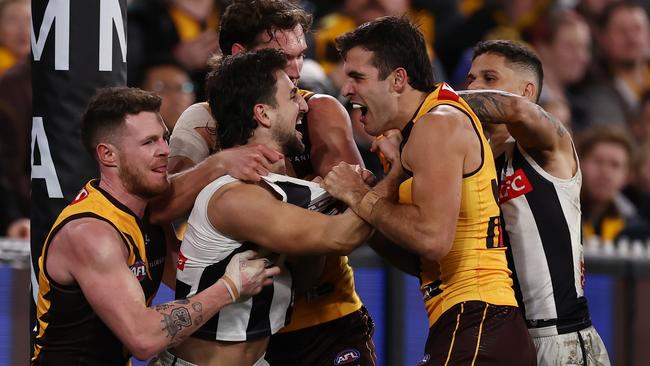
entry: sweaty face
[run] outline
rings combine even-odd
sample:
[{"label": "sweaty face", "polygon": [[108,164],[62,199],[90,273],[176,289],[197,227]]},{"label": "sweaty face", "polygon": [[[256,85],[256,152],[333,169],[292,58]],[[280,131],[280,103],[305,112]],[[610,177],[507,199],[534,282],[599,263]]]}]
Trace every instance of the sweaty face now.
[{"label": "sweaty face", "polygon": [[276,92],[275,96],[276,106],[271,109],[273,117],[272,124],[272,129],[273,137],[277,143],[282,149],[284,154],[290,156],[300,155],[304,152],[305,147],[302,141],[302,135],[295,129],[298,122],[307,111],[307,105],[304,99],[299,93],[297,88],[284,71],[276,71]]},{"label": "sweaty face", "polygon": [[607,203],[614,199],[616,195],[625,185],[628,173],[628,157],[626,149],[619,144],[607,142],[602,142],[595,145],[589,153],[581,159],[581,166],[583,174],[583,187],[589,198],[597,203]]},{"label": "sweaty face", "polygon": [[262,32],[258,37],[258,43],[252,50],[266,49],[271,48],[281,50],[287,56],[288,62],[285,71],[294,84],[298,81],[303,64],[305,52],[307,47],[303,29],[301,25],[296,25],[293,29],[279,30],[272,31],[273,38],[266,32]]},{"label": "sweaty face", "polygon": [[117,147],[118,157],[118,174],[128,192],[144,198],[152,198],[166,191],[170,185],[167,179],[167,159],[170,151],[166,141],[168,133],[158,114],[151,112],[142,112],[136,115],[128,115],[124,123],[124,129]]},{"label": "sweaty face", "polygon": [[[491,89],[504,91],[523,96],[525,95],[526,86],[528,82],[522,73],[511,67],[507,64],[507,60],[503,56],[491,53],[484,53],[474,59],[467,77],[467,89],[472,90],[480,90]],[[533,99],[529,98],[534,101],[534,95]]]},{"label": "sweaty face", "polygon": [[372,63],[374,52],[358,47],[354,47],[347,52],[344,65],[344,71],[346,78],[342,88],[342,94],[349,98],[354,108],[361,110],[361,116],[359,120],[364,126],[365,131],[371,135],[376,136],[391,128],[397,128],[392,125],[396,116],[398,109],[398,95],[391,87],[392,74],[384,80],[379,80],[379,71]]}]

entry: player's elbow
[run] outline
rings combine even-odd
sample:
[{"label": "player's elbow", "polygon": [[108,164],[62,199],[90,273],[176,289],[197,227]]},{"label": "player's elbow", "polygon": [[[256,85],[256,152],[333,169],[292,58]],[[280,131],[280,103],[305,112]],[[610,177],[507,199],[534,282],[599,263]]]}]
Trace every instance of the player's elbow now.
[{"label": "player's elbow", "polygon": [[445,256],[447,255],[451,248],[452,238],[431,236],[422,239],[420,244],[422,251],[420,254],[426,261],[437,262]]},{"label": "player's elbow", "polygon": [[157,354],[161,350],[161,346],[153,342],[153,337],[148,337],[142,334],[134,334],[128,337],[131,338],[124,343],[126,347],[137,360],[144,361],[152,357]]}]

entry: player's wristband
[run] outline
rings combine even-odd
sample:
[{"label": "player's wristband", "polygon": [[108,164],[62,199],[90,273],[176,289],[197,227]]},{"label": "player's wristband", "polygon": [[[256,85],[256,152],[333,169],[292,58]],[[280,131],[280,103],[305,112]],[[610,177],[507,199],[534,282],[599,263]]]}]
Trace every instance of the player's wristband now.
[{"label": "player's wristband", "polygon": [[222,282],[229,293],[232,299],[233,303],[237,301],[239,298],[239,292],[234,282],[231,278],[224,274],[219,280],[222,281]]},{"label": "player's wristband", "polygon": [[376,204],[382,197],[378,193],[373,190],[369,190],[364,196],[360,202],[356,211],[357,215],[370,224],[371,215],[372,217],[372,212]]}]

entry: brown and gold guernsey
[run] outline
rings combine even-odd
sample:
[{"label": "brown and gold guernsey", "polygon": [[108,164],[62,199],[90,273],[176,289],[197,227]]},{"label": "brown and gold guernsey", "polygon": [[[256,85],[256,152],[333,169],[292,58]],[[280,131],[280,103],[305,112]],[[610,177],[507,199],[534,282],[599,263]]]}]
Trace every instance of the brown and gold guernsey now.
[{"label": "brown and gold guernsey", "polygon": [[[355,291],[353,271],[349,264],[347,256],[327,256],[323,273],[317,284],[304,295],[296,296],[291,322],[279,332],[289,332],[317,325],[340,318],[360,309],[363,304]],[[296,128],[302,133],[305,146],[305,154],[290,158],[297,177],[303,179],[311,179],[315,176],[310,157],[311,143],[309,139],[309,122],[306,115],[301,123]],[[300,90],[301,95],[307,102],[315,93],[305,90]]]},{"label": "brown and gold guernsey", "polygon": [[[484,136],[479,119],[465,102],[446,83],[441,83],[429,94],[403,132],[405,144],[414,124],[424,115],[439,105],[448,105],[463,111],[470,119],[473,127],[481,142],[482,163],[476,170],[463,176],[462,183],[460,209],[453,243],[450,251],[438,262],[431,262],[421,259],[420,278],[422,291],[431,327],[443,313],[455,305],[467,301],[481,301],[494,305],[502,305],[517,306],[512,285],[511,272],[508,268],[504,247],[501,238],[500,211],[495,197],[497,185],[496,173],[492,153]],[[412,194],[411,187],[413,178],[409,178],[399,186],[399,203],[412,204]]]},{"label": "brown and gold guernsey", "polygon": [[141,220],[128,208],[100,188],[98,179],[86,184],[72,203],[63,210],[56,220],[46,239],[39,261],[39,288],[37,308],[38,330],[31,365],[129,365],[130,353],[93,310],[78,285],[64,285],[56,283],[48,274],[45,265],[51,240],[63,226],[73,220],[81,218],[93,218],[107,222],[119,233],[129,254],[127,265],[139,281],[149,306],[161,282],[166,252],[165,237],[162,228],[148,224],[146,218]]}]

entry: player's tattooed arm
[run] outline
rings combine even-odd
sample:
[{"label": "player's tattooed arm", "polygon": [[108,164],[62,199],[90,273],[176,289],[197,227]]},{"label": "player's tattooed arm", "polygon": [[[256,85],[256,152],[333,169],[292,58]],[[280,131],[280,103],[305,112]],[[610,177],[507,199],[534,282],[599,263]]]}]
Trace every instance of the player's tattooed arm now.
[{"label": "player's tattooed arm", "polygon": [[202,306],[200,302],[196,302],[190,303],[190,299],[181,299],[152,307],[162,315],[161,321],[162,325],[162,330],[166,332],[166,337],[170,339],[170,346],[172,347],[183,341],[191,332],[183,332],[183,329],[192,327],[193,324],[200,324],[202,318]]},{"label": "player's tattooed arm", "polygon": [[567,151],[572,155],[572,150],[568,132],[562,122],[538,105],[524,97],[502,91],[490,90],[474,90],[472,91],[463,91],[459,93],[483,123],[489,123],[506,124],[508,131],[523,147],[544,151],[554,151],[561,145],[567,147]]}]

